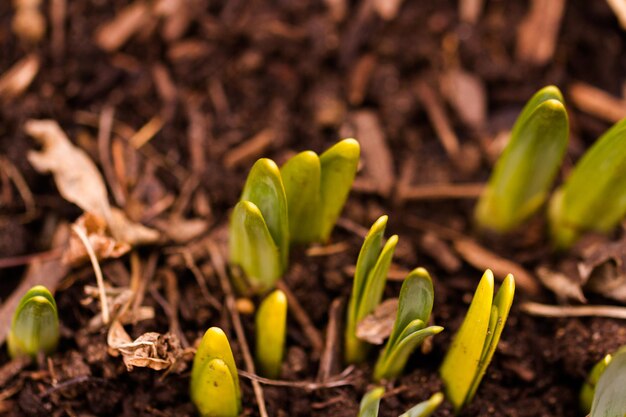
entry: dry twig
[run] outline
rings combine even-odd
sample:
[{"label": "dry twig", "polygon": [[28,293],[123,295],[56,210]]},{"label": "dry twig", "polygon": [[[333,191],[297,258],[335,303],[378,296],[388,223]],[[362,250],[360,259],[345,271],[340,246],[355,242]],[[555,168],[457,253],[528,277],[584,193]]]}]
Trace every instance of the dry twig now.
[{"label": "dry twig", "polygon": [[604,317],[620,319],[626,319],[626,307],[602,305],[570,306],[563,306],[549,305],[532,302],[526,302],[521,305],[522,311],[532,315],[548,317],[586,317],[590,316],[599,317]]}]

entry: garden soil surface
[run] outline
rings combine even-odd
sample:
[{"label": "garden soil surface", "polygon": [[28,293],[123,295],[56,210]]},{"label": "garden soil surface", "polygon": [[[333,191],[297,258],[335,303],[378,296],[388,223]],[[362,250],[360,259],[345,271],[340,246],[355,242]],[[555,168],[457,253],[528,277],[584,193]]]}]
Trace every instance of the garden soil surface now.
[{"label": "garden soil surface", "polygon": [[[0,1],[0,75],[22,62],[34,69],[21,88],[15,79],[0,84],[0,298],[5,303],[24,279],[47,280],[56,290],[62,337],[57,352],[30,365],[10,360],[4,348],[0,354],[0,413],[11,416],[194,416],[188,393],[192,347],[209,326],[221,326],[230,338],[239,369],[247,368],[226,297],[219,253],[225,253],[229,210],[236,202],[253,160],[266,156],[280,163],[305,148],[321,152],[342,137],[356,137],[362,144],[361,169],[340,220],[327,244],[293,249],[283,282],[298,303],[300,316],[290,314],[285,361],[279,384],[261,382],[269,416],[356,416],[360,399],[369,388],[378,349],[373,348],[368,363],[348,368],[341,361],[341,328],[352,283],[352,272],[365,231],[382,214],[390,215],[386,235],[398,234],[400,240],[385,297],[397,297],[403,275],[421,265],[433,275],[435,293],[433,322],[446,328],[411,357],[404,375],[386,383],[380,416],[396,416],[443,388],[437,371],[485,267],[493,266],[500,281],[509,266],[526,271],[531,284],[518,282],[515,301],[501,341],[473,402],[462,411],[460,416],[579,416],[578,391],[593,363],[626,342],[625,322],[608,318],[552,318],[529,315],[520,308],[527,301],[559,305],[565,298],[559,286],[551,292],[537,280],[536,267],[560,271],[580,260],[573,252],[557,254],[550,250],[541,214],[513,234],[502,238],[479,233],[472,222],[476,198],[523,103],[539,88],[554,83],[564,91],[571,123],[570,144],[559,183],[582,153],[616,119],[601,109],[612,96],[619,114],[626,92],[626,33],[605,1],[487,1],[483,7],[461,17],[458,1],[328,1],[88,0],[45,0],[29,13],[42,14],[46,27],[40,40],[16,35],[11,26],[17,5],[33,2]],[[77,146],[84,150],[103,172],[111,204],[122,208],[130,219],[160,231],[164,237],[119,258],[101,261],[107,287],[129,292],[135,301],[125,327],[132,340],[148,332],[160,332],[159,347],[176,353],[176,365],[169,371],[137,367],[129,371],[107,342],[107,329],[97,322],[101,312],[93,269],[85,258],[69,269],[59,260],[66,247],[52,240],[83,212],[62,197],[51,175],[35,171],[26,154],[40,145],[24,132],[28,119],[54,119]],[[254,349],[253,298],[238,295],[237,306],[249,346]],[[250,376],[242,372],[243,416],[260,415]],[[617,303],[585,290],[588,304]],[[434,416],[454,415],[446,402]],[[599,109],[588,104],[599,90]],[[43,278],[35,269],[43,263],[48,267]]]}]

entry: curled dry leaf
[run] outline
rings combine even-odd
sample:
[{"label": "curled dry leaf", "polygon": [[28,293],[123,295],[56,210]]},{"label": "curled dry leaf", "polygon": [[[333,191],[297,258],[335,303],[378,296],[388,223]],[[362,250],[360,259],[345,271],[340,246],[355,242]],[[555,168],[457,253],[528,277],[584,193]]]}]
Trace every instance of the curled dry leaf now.
[{"label": "curled dry leaf", "polygon": [[357,324],[356,334],[358,338],[369,343],[379,345],[383,344],[384,340],[388,338],[392,331],[398,308],[398,298],[393,298],[384,301],[376,307],[372,314],[368,315]]},{"label": "curled dry leaf", "polygon": [[[127,243],[118,241],[107,234],[105,220],[99,216],[89,213],[85,213],[76,220],[75,226],[83,230],[89,241],[95,253],[98,260],[120,257],[129,251],[131,247]],[[71,234],[68,245],[63,254],[63,261],[68,264],[74,266],[80,265],[88,261],[88,254],[83,243],[75,234]]]},{"label": "curled dry leaf", "polygon": [[29,120],[25,126],[26,132],[40,142],[43,147],[41,151],[30,151],[27,158],[37,171],[41,173],[52,173],[57,187],[62,197],[68,201],[74,203],[86,212],[96,215],[106,220],[112,235],[117,241],[124,242],[130,245],[136,245],[153,243],[160,238],[160,233],[132,221],[121,210],[110,207],[107,191],[104,180],[95,164],[84,151],[73,145],[57,123],[52,120]]},{"label": "curled dry leaf", "polygon": [[541,266],[536,269],[536,274],[538,278],[545,287],[552,291],[560,302],[572,300],[582,303],[586,303],[587,301],[584,295],[581,287],[581,283],[563,273],[549,269],[548,267]]},{"label": "curled dry leaf", "polygon": [[626,302],[626,238],[622,238],[620,241],[608,243],[603,239],[593,241],[580,250],[582,260],[578,263],[577,268],[585,288],[602,295],[622,302]]},{"label": "curled dry leaf", "polygon": [[113,356],[121,356],[129,372],[135,367],[148,367],[155,370],[162,370],[174,367],[172,370],[176,372],[182,372],[186,367],[186,362],[182,360],[186,353],[176,336],[170,333],[162,334],[154,332],[149,332],[145,333],[133,341],[120,323],[116,321],[112,323],[108,333],[107,340],[109,348],[109,353]]}]

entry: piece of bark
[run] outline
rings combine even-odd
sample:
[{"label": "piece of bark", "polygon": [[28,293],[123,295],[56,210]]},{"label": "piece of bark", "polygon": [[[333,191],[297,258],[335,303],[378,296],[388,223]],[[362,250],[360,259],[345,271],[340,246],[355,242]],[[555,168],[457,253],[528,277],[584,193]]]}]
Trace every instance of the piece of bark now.
[{"label": "piece of bark", "polygon": [[[21,299],[29,289],[36,285],[43,285],[53,293],[62,279],[66,276],[69,271],[69,267],[63,263],[59,257],[57,258],[34,262],[30,264],[20,284],[4,302],[0,308],[0,345],[5,341],[9,331],[14,312]],[[69,236],[69,229],[65,223],[58,227],[53,236],[52,241],[51,248],[61,248],[66,246]]]},{"label": "piece of bark", "polygon": [[514,274],[516,285],[530,295],[538,295],[541,291],[540,286],[530,273],[520,265],[508,259],[503,258],[480,245],[476,242],[468,238],[456,239],[453,242],[455,250],[470,264],[480,270],[491,269],[496,277],[501,280],[509,273]]},{"label": "piece of bark", "polygon": [[364,170],[367,174],[368,178],[375,183],[380,194],[385,197],[389,196],[395,183],[395,174],[392,156],[387,143],[386,137],[376,113],[369,111],[359,111],[351,114],[351,120],[355,127],[357,137],[361,146],[362,155],[364,163]]},{"label": "piece of bark", "polygon": [[398,197],[401,201],[424,200],[457,199],[476,199],[481,195],[485,187],[485,183],[466,183],[462,184],[431,184],[415,186],[406,186],[398,192],[400,193]]},{"label": "piece of bark", "polygon": [[527,15],[519,26],[517,37],[516,54],[518,59],[538,66],[546,64],[553,57],[557,42],[558,35],[565,6],[565,0],[532,0],[530,10]]},{"label": "piece of bark", "polygon": [[276,138],[276,131],[270,128],[267,128],[258,133],[251,138],[242,143],[235,148],[228,151],[224,158],[224,166],[229,169],[259,158],[272,143]]},{"label": "piece of bark", "polygon": [[38,73],[40,68],[40,58],[35,54],[30,54],[16,63],[8,70],[0,76],[0,98],[1,98],[6,100],[21,96],[30,85]]},{"label": "piece of bark", "polygon": [[150,8],[147,3],[138,0],[124,8],[111,20],[101,25],[97,30],[95,36],[95,40],[98,46],[107,51],[111,52],[117,50],[122,46],[134,35],[147,25],[151,17]]},{"label": "piece of bark", "polygon": [[626,100],[614,96],[602,90],[588,84],[581,82],[575,82],[569,88],[569,94],[574,104],[583,111],[608,122],[615,123],[626,117]]},{"label": "piece of bark", "polygon": [[461,261],[452,250],[448,244],[436,234],[430,231],[424,234],[419,240],[420,247],[444,269],[449,273],[457,272],[461,269],[462,265]]},{"label": "piece of bark", "polygon": [[359,59],[350,73],[348,81],[348,99],[351,105],[356,106],[360,105],[364,100],[369,82],[376,64],[376,57],[372,54],[366,54]]}]

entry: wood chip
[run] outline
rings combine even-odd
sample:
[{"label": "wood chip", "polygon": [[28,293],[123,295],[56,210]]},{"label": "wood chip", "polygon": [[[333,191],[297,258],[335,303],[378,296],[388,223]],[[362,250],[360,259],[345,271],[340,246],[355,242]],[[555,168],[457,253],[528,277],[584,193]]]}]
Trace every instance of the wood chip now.
[{"label": "wood chip", "polygon": [[131,144],[135,149],[139,149],[147,143],[163,128],[164,122],[162,118],[157,115],[152,118],[143,126],[135,133],[132,136],[129,140]]},{"label": "wood chip", "polygon": [[413,186],[406,186],[398,190],[398,197],[401,201],[424,200],[459,199],[476,199],[481,195],[485,187],[485,183],[465,183],[463,184],[440,184]]},{"label": "wood chip", "polygon": [[96,31],[95,40],[98,45],[103,49],[110,52],[117,50],[127,42],[131,37],[142,29],[149,21],[151,16],[148,4],[142,1],[137,1],[125,7],[116,15],[114,19],[101,25]]},{"label": "wood chip", "polygon": [[46,20],[40,9],[42,5],[42,0],[14,0],[13,3],[15,9],[15,13],[12,20],[12,28],[17,37],[24,42],[32,44],[36,44],[44,37],[46,30]]},{"label": "wood chip", "polygon": [[487,110],[487,97],[485,87],[481,79],[473,74],[460,69],[450,69],[441,78],[442,92],[447,100],[456,112],[461,120],[467,125],[475,129],[480,129],[485,125]]},{"label": "wood chip", "polygon": [[476,268],[480,270],[491,269],[498,280],[503,278],[510,273],[514,275],[517,286],[530,295],[537,295],[542,291],[537,282],[529,272],[520,265],[510,260],[504,258],[490,251],[469,238],[454,239],[453,244],[455,249],[463,259]]},{"label": "wood chip", "polygon": [[459,3],[459,13],[461,21],[472,24],[475,24],[478,20],[482,11],[484,4],[484,0],[461,0]]},{"label": "wood chip", "polygon": [[607,0],[607,2],[617,17],[619,21],[622,28],[626,30],[626,0]]},{"label": "wood chip", "polygon": [[440,98],[432,87],[424,80],[418,80],[415,84],[415,91],[420,101],[421,101],[442,145],[448,156],[452,161],[456,161],[460,151],[460,146],[458,138],[452,127]]},{"label": "wood chip", "polygon": [[245,141],[235,148],[228,151],[224,158],[224,166],[229,169],[245,164],[262,156],[262,155],[276,138],[276,131],[270,128],[267,128],[258,133],[251,138]]},{"label": "wood chip", "polygon": [[359,59],[350,74],[348,81],[348,90],[349,88],[348,97],[349,103],[354,106],[360,105],[364,100],[369,82],[376,65],[376,57],[372,54],[366,54]]},{"label": "wood chip", "polygon": [[341,337],[341,322],[343,317],[342,298],[336,298],[332,303],[329,310],[328,321],[325,340],[324,347],[320,360],[320,364],[317,379],[320,382],[325,382],[331,379],[338,371],[341,361],[340,355]]},{"label": "wood chip", "polygon": [[608,122],[615,123],[626,117],[626,100],[614,96],[606,92],[588,84],[581,82],[576,82],[571,85],[568,90],[573,103],[583,111]]},{"label": "wood chip", "polygon": [[461,269],[462,265],[461,261],[458,257],[452,250],[446,241],[442,239],[435,233],[431,231],[427,231],[419,240],[419,244],[423,251],[436,261],[439,265],[449,273],[457,272]]},{"label": "wood chip", "polygon": [[40,67],[40,62],[39,57],[35,54],[30,54],[16,63],[8,70],[0,76],[0,97],[4,99],[11,99],[21,96],[30,85],[39,71]]},{"label": "wood chip", "polygon": [[389,196],[396,180],[392,156],[387,143],[386,137],[376,113],[371,111],[359,111],[352,114],[350,118],[355,126],[356,133],[356,137],[361,145],[364,168],[368,178],[376,184],[379,192],[383,196]]},{"label": "wood chip", "polygon": [[374,11],[384,20],[388,21],[392,20],[396,17],[401,6],[404,0],[372,0]]},{"label": "wood chip", "polygon": [[530,11],[519,26],[517,37],[516,54],[520,60],[536,65],[542,65],[548,63],[553,56],[555,50],[561,22],[565,6],[565,0],[532,0]]}]

